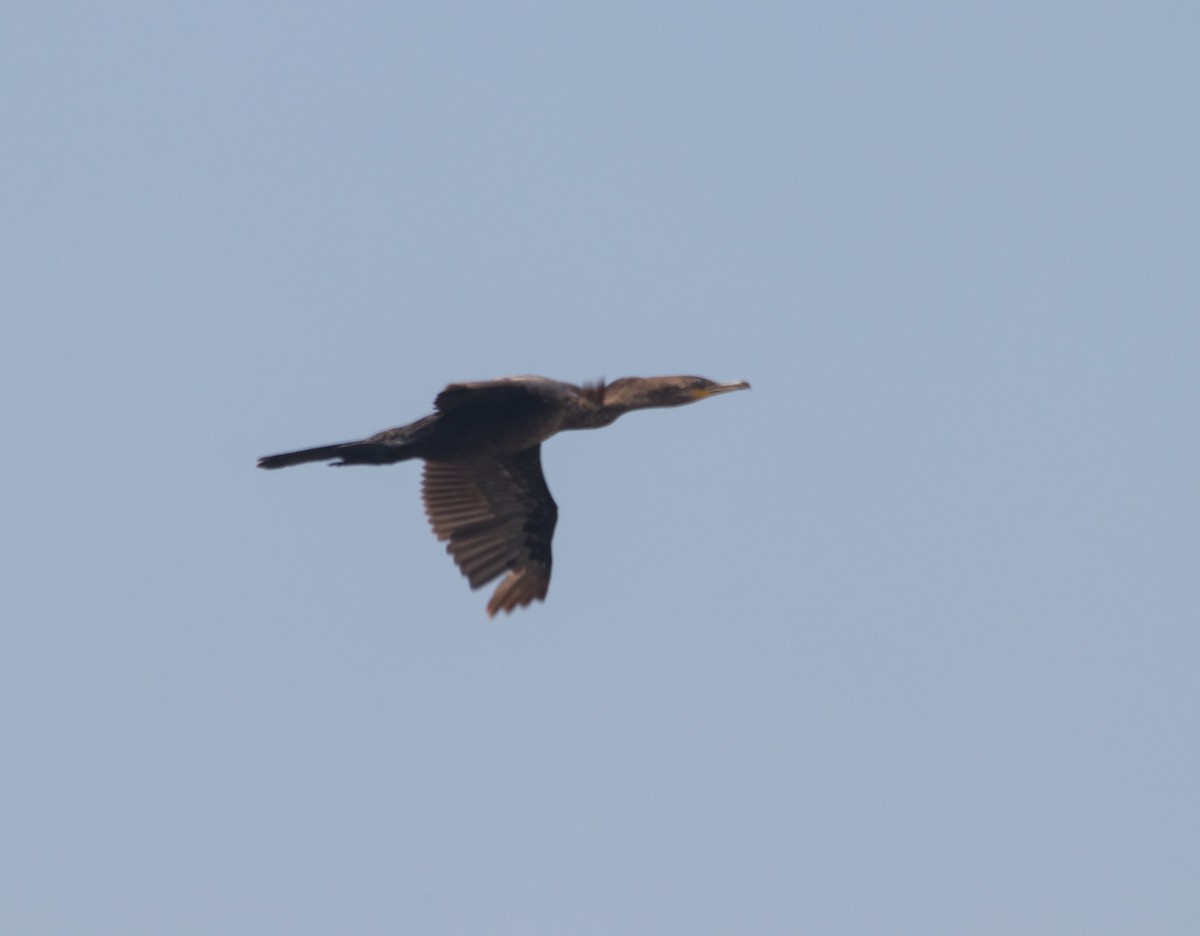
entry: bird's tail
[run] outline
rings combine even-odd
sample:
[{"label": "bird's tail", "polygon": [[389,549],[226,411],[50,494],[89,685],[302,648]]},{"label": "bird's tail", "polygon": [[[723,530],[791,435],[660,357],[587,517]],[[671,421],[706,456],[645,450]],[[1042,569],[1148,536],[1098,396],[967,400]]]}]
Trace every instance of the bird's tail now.
[{"label": "bird's tail", "polygon": [[406,460],[416,456],[410,445],[362,440],[313,448],[263,457],[258,460],[258,468],[275,469],[311,462],[337,460],[332,463],[337,465],[360,464],[384,465]]}]

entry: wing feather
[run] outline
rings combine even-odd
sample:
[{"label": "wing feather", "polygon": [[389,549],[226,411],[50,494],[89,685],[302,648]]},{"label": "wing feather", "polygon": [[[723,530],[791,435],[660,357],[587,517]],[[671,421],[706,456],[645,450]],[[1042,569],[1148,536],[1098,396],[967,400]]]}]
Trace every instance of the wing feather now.
[{"label": "wing feather", "polygon": [[507,572],[488,604],[489,616],[544,599],[548,589],[552,562],[551,543],[557,520],[557,508],[543,477],[538,445],[509,456],[458,462],[426,461],[422,489],[427,516],[437,539],[447,542],[447,550],[473,588],[479,588]]}]

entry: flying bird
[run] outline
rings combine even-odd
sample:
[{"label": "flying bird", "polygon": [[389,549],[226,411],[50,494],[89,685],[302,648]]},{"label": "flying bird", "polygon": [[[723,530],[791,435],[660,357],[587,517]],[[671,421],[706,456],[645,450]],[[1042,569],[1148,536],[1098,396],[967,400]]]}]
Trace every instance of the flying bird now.
[{"label": "flying bird", "polygon": [[751,386],[745,382],[720,383],[694,376],[623,378],[607,383],[574,385],[534,375],[448,385],[435,399],[435,412],[406,426],[385,430],[366,439],[262,457],[259,468],[275,469],[303,463],[334,460],[332,465],[386,465],[417,458],[424,460],[422,496],[430,525],[474,590],[504,575],[486,607],[490,617],[546,598],[552,565],[551,544],[559,512],[542,473],[540,444],[562,430],[603,428],[631,410],[678,406]]}]

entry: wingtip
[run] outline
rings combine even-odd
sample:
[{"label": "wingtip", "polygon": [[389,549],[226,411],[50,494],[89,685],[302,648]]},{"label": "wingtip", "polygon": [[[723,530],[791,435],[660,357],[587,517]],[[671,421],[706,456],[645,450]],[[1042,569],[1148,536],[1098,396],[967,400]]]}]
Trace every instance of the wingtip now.
[{"label": "wingtip", "polygon": [[548,578],[542,579],[538,576],[530,574],[529,569],[512,569],[496,588],[487,606],[487,612],[490,620],[500,611],[511,614],[516,608],[529,606],[533,601],[544,601],[548,588]]}]

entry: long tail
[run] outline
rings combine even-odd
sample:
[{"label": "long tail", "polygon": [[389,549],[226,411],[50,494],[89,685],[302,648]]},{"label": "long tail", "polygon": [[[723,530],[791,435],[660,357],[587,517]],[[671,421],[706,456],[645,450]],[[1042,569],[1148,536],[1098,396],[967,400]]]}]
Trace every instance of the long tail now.
[{"label": "long tail", "polygon": [[364,440],[313,448],[263,457],[258,460],[258,467],[266,469],[276,469],[304,463],[339,459],[332,464],[338,465],[361,464],[384,465],[406,460],[415,457],[416,453],[410,444],[393,442],[389,443]]}]

